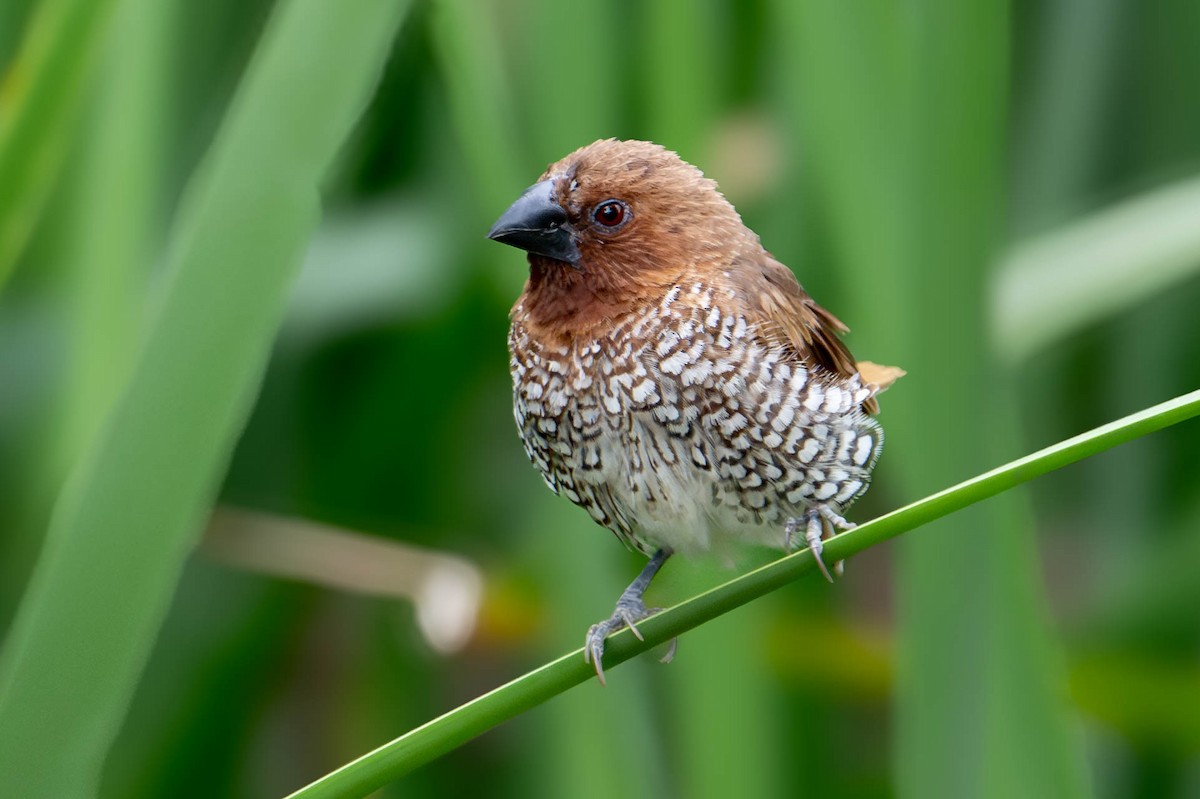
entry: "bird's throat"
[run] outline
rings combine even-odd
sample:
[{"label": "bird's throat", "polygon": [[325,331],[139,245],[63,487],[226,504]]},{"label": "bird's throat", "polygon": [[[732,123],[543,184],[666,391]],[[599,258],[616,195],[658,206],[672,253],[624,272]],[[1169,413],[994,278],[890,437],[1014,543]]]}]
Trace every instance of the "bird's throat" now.
[{"label": "bird's throat", "polygon": [[535,334],[561,340],[587,334],[609,320],[631,309],[638,297],[636,286],[624,286],[585,266],[576,268],[564,263],[536,255],[529,255],[530,275],[522,303],[526,317],[525,323]]}]

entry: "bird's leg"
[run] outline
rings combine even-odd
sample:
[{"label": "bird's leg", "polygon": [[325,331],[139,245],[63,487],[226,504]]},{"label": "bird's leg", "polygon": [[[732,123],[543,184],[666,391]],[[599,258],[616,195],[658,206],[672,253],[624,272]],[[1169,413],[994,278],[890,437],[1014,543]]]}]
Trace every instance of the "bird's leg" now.
[{"label": "bird's leg", "polygon": [[[652,580],[672,553],[664,547],[656,552],[634,581],[622,593],[610,618],[592,626],[587,633],[584,650],[585,661],[593,664],[601,685],[606,684],[602,663],[606,637],[626,627],[640,640],[645,640],[635,624],[657,612],[659,608],[646,609],[643,596]],[[669,662],[675,651],[675,641],[672,641],[668,652],[662,661]]]},{"label": "bird's leg", "polygon": [[[831,535],[836,535],[839,531],[844,532],[854,529],[857,525],[847,520],[828,506],[821,506],[816,509],[825,521],[831,525]],[[844,572],[844,561],[839,560],[833,564],[833,573],[840,577]]]},{"label": "bird's leg", "polygon": [[[803,517],[789,518],[785,525],[785,550],[791,551],[796,536],[803,524],[805,540],[821,571],[829,582],[833,581],[832,575],[825,565],[822,556],[824,535],[827,523],[833,531],[853,529],[856,525],[848,521],[827,506],[818,506],[807,510]],[[844,569],[843,561],[838,561],[834,566],[833,572],[840,576]]]}]

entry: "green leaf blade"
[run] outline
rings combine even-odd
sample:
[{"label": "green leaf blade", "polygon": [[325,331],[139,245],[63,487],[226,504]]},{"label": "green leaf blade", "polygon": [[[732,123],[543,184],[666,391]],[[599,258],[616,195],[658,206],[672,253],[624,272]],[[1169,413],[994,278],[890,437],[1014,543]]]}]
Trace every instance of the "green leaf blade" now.
[{"label": "green leaf blade", "polygon": [[319,212],[317,185],[371,94],[406,4],[389,0],[356,0],[335,7],[292,1],[278,7],[212,150],[192,182],[171,240],[168,274],[146,337],[120,401],[59,498],[44,549],[0,661],[0,794],[19,796],[88,796],[94,793],[104,756],[119,726],[184,561],[209,509],[234,442],[250,409],[294,275]]}]

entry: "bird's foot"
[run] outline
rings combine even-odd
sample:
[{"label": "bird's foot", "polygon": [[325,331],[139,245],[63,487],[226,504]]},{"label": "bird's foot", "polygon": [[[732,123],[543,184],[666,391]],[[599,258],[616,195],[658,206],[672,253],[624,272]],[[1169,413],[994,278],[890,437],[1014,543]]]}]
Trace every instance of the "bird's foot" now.
[{"label": "bird's foot", "polygon": [[[805,542],[812,553],[819,568],[829,582],[833,582],[833,577],[822,559],[823,543],[828,524],[830,532],[851,530],[857,525],[848,521],[828,507],[821,506],[808,509],[803,517],[789,518],[785,525],[784,547],[786,551],[793,551],[798,534],[803,528]],[[844,561],[838,561],[834,564],[833,573],[841,577],[844,570]]]},{"label": "bird's foot", "polygon": [[[591,626],[585,640],[584,655],[585,661],[593,665],[601,686],[606,684],[602,661],[607,637],[627,627],[640,641],[645,639],[637,627],[637,623],[661,611],[662,607],[647,608],[640,596],[622,595],[616,605],[614,612],[608,619]],[[667,653],[662,660],[667,663],[673,658],[676,647],[676,641],[672,640]]]},{"label": "bird's foot", "polygon": [[[626,627],[640,640],[645,640],[636,624],[661,610],[661,608],[646,608],[642,597],[653,578],[672,553],[667,547],[657,550],[635,580],[622,593],[610,618],[591,627],[586,635],[584,651],[585,662],[593,663],[600,685],[606,684],[602,663],[606,637]],[[673,639],[661,662],[670,662],[676,652],[676,640]]]}]

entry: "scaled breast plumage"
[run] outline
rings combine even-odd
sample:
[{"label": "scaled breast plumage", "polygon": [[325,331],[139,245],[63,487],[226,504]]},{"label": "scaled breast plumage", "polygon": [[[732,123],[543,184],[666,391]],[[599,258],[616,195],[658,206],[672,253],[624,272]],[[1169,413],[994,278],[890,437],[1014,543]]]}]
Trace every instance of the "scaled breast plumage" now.
[{"label": "scaled breast plumage", "polygon": [[526,327],[522,305],[516,306],[510,340],[515,416],[527,454],[551,488],[581,506],[630,545],[648,553],[666,545],[674,551],[705,550],[726,538],[782,547],[784,521],[819,503],[838,512],[865,491],[882,442],[881,430],[863,408],[874,392],[856,376],[845,378],[799,360],[793,352],[774,343],[738,310],[736,291],[693,281],[671,287],[660,301],[629,311],[594,333],[565,341],[541,340]]}]

